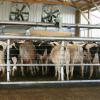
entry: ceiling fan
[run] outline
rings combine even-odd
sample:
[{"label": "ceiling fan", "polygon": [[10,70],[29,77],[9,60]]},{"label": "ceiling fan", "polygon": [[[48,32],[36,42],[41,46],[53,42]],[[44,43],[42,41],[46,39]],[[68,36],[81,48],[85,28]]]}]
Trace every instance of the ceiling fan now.
[{"label": "ceiling fan", "polygon": [[13,3],[11,7],[10,15],[9,16],[9,20],[18,21],[28,21],[29,17],[29,5],[24,3]]}]

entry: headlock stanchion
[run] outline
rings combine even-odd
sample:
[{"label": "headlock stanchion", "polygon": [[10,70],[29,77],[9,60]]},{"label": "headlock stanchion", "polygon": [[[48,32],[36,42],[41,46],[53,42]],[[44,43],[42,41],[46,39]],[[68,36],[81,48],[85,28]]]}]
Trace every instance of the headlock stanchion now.
[{"label": "headlock stanchion", "polygon": [[10,57],[9,59],[10,52],[9,52],[10,40],[8,38],[7,43],[7,80],[9,83],[10,79],[10,60],[9,62]]},{"label": "headlock stanchion", "polygon": [[[54,84],[60,84],[61,82],[61,84],[65,83],[63,84],[78,83],[86,83],[90,82],[88,83],[92,82],[90,83],[94,82],[93,83],[95,82],[100,83],[100,80],[94,80],[96,81],[92,80],[71,80],[67,81],[69,80],[64,80],[64,66],[67,64],[64,64],[64,44],[65,42],[63,41],[71,41],[69,40],[78,41],[95,41],[100,42],[100,39],[98,38],[72,38],[56,37],[38,37],[22,36],[0,36],[0,40],[1,39],[7,40],[7,82],[8,85],[12,84],[16,85],[16,84],[20,85],[19,84],[23,85],[21,84],[25,85],[23,84],[27,85],[26,84],[28,85],[28,82],[30,85],[30,82],[29,81],[23,82],[9,82],[10,80],[10,66],[14,66],[14,64],[10,64],[10,60],[9,62],[10,56],[10,49],[9,51],[10,45],[10,40],[15,40],[19,39],[22,40],[20,39],[26,40],[30,40],[28,39],[35,40],[46,40],[50,41],[53,40],[57,40],[62,41],[61,46],[61,53],[60,51],[61,55],[61,60],[60,64],[61,70],[61,81],[32,81],[31,84],[36,85],[38,82],[39,86],[41,84],[49,84],[47,85]],[[16,66],[24,66],[22,67],[27,66],[51,66],[53,65],[54,67],[54,64],[16,64]],[[100,64],[83,64],[85,67],[85,65],[90,66],[88,65],[100,66]],[[6,82],[1,82],[0,85],[6,85]],[[73,65],[82,65],[80,64],[69,64],[70,66]],[[0,64],[1,67],[2,65],[2,64]],[[6,64],[3,65],[4,67]]]}]

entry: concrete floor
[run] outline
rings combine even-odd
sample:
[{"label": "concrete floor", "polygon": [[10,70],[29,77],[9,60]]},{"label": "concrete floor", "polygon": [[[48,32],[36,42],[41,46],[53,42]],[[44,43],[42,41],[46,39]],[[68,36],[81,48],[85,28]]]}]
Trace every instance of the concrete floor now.
[{"label": "concrete floor", "polygon": [[30,88],[26,89],[0,89],[0,100],[100,100],[100,86],[96,87],[97,86],[93,87],[95,86],[91,87],[71,87],[55,88],[32,88],[28,89]]}]

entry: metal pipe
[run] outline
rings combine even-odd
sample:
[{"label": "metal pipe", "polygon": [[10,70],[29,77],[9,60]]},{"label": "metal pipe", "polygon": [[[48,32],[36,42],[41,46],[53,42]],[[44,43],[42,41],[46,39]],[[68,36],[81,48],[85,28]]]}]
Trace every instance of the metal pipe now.
[{"label": "metal pipe", "polygon": [[10,57],[9,59],[10,52],[9,52],[10,40],[8,38],[7,43],[7,81],[10,81],[10,60],[9,62]]},{"label": "metal pipe", "polygon": [[13,21],[0,21],[0,25],[22,25],[35,26],[45,26],[43,27],[50,26],[48,27],[52,26],[50,27],[56,26],[54,24],[46,23],[34,22],[29,22],[21,21],[23,22]]},{"label": "metal pipe", "polygon": [[100,80],[69,80],[65,81],[27,81],[13,82],[0,82],[0,85],[8,85],[6,84],[10,85],[14,84],[12,85],[21,85],[24,84],[22,85],[34,84],[32,85],[37,84],[60,84],[67,83],[65,84],[71,83],[75,83],[73,84],[78,83],[91,83],[89,82],[94,83],[100,83]]},{"label": "metal pipe", "polygon": [[[41,66],[39,67],[46,66],[55,66],[55,64],[16,64],[16,66],[24,66],[22,67],[31,66]],[[77,67],[78,66],[82,66],[80,65],[87,66],[92,66],[90,65],[96,66],[100,66],[100,64],[68,64],[69,66],[73,66],[73,65]],[[0,66],[7,66],[7,64],[0,64]],[[10,66],[14,66],[14,64],[10,64]],[[57,64],[61,66],[62,64]],[[63,66],[67,65],[65,64],[63,64]]]},{"label": "metal pipe", "polygon": [[64,64],[63,66],[64,62],[64,41],[62,41],[60,53],[61,57],[60,59],[61,63],[61,81],[65,80],[64,79]]},{"label": "metal pipe", "polygon": [[39,37],[25,36],[8,36],[4,35],[6,36],[1,35],[0,38],[1,40],[8,39],[15,39],[13,40],[17,39],[15,40],[19,39],[23,39],[26,40],[30,39],[35,40],[46,40],[50,41],[54,40],[57,41],[55,40],[64,41],[93,41],[100,42],[100,38],[85,38],[87,37],[81,38],[75,38],[71,37],[73,38],[67,37],[69,38],[63,37]]},{"label": "metal pipe", "polygon": [[[17,22],[13,21],[15,22],[7,21],[0,21],[0,25],[19,25],[30,26],[34,26],[47,27],[55,27],[55,24],[46,23],[42,23],[28,22]],[[94,29],[92,28],[96,29],[100,29],[100,25],[95,25],[91,24],[93,25],[89,24],[91,25],[85,24],[72,24],[62,23],[62,27],[74,28],[78,27],[81,28],[89,28]]]},{"label": "metal pipe", "polygon": [[63,23],[63,27],[74,28],[78,27],[81,28],[85,28],[96,29],[100,29],[100,25],[96,25],[92,24],[88,25],[89,24],[71,24]]},{"label": "metal pipe", "polygon": [[[39,67],[46,66],[55,66],[55,64],[16,64],[16,66],[24,66],[22,67],[26,66],[24,67],[29,66],[41,66]],[[90,65],[96,66],[100,66],[100,64],[68,64],[69,66],[73,66],[73,65],[77,67],[78,66],[82,66],[80,65],[87,66],[92,66]],[[65,66],[67,64],[58,64],[60,67],[61,65]],[[10,64],[10,66],[14,66],[14,64]]]}]

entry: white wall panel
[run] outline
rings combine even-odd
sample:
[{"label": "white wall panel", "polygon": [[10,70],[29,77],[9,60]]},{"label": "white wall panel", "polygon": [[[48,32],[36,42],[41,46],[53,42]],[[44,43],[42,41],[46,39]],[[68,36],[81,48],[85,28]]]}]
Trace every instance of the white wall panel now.
[{"label": "white wall panel", "polygon": [[0,20],[9,20],[10,7],[11,3],[9,2],[1,2],[0,5]]},{"label": "white wall panel", "polygon": [[65,23],[73,23],[74,25],[75,21],[75,9],[71,7],[62,6],[61,10],[62,12],[62,22]]},{"label": "white wall panel", "polygon": [[41,18],[42,10],[42,4],[34,4],[30,5],[30,15],[29,13],[30,17],[29,15],[29,21],[37,22],[41,22]]}]

